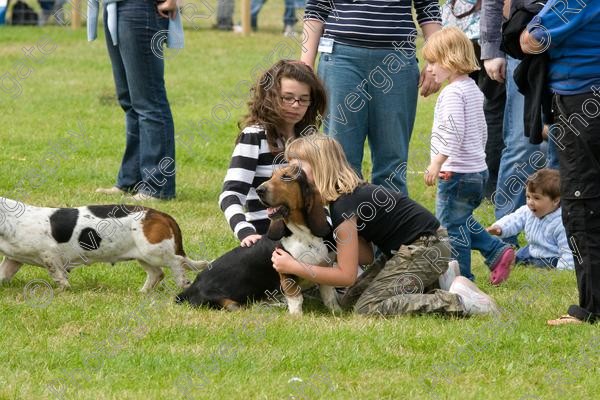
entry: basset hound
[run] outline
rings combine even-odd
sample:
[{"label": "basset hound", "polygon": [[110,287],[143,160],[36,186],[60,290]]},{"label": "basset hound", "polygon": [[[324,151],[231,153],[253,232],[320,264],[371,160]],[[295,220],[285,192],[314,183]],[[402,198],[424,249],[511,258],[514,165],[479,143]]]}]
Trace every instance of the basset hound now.
[{"label": "basset hound", "polygon": [[[177,303],[188,302],[194,305],[206,305],[210,307],[234,310],[250,302],[268,298],[276,291],[281,291],[286,298],[289,312],[293,314],[301,314],[303,299],[301,292],[303,282],[296,276],[280,274],[273,269],[271,256],[276,246],[280,246],[309,268],[310,265],[331,266],[333,256],[324,239],[330,235],[331,231],[321,199],[320,194],[313,184],[309,183],[303,170],[296,166],[288,166],[276,170],[270,179],[259,186],[256,191],[262,203],[268,207],[271,221],[267,234],[250,247],[237,247],[211,262],[211,267],[199,273],[192,285],[176,297]],[[340,311],[334,287],[320,285],[319,289],[325,305],[332,311]]]},{"label": "basset hound", "polygon": [[183,288],[189,285],[184,275],[184,269],[201,270],[209,265],[207,261],[195,261],[188,258],[183,249],[181,232],[177,223],[171,216],[153,209],[139,206],[117,205],[93,205],[76,208],[54,208],[36,207],[0,197],[0,252],[6,256],[0,266],[0,282],[10,281],[24,263],[47,268],[52,278],[61,289],[69,288],[67,272],[80,265],[87,265],[98,262],[114,263],[129,260],[137,260],[147,272],[147,279],[140,291],[148,292],[164,278],[162,267],[167,266],[171,268],[177,285]]}]

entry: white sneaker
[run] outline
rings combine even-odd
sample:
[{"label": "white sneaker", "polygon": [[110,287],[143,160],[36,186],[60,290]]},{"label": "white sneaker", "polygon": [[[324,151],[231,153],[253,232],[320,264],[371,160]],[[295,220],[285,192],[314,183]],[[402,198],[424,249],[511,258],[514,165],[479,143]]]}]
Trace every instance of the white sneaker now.
[{"label": "white sneaker", "polygon": [[293,34],[295,34],[293,25],[285,25],[284,30],[283,36],[290,37],[295,35]]},{"label": "white sneaker", "polygon": [[130,199],[137,202],[144,201],[157,201],[162,199],[154,197],[149,194],[143,192],[139,192],[134,195],[131,196]]},{"label": "white sneaker", "polygon": [[457,276],[461,276],[459,264],[457,260],[453,260],[448,263],[448,268],[439,278],[439,285],[442,290],[449,291],[452,283]]},{"label": "white sneaker", "polygon": [[472,281],[462,276],[457,276],[452,283],[448,291],[457,294],[461,299],[467,315],[473,315],[496,314],[500,312],[492,298],[479,289]]}]

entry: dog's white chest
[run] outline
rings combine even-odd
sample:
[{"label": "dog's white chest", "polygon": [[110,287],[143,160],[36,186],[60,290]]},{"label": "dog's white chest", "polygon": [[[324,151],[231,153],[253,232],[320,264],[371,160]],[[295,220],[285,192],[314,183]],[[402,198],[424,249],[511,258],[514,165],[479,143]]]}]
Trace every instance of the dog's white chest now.
[{"label": "dog's white chest", "polygon": [[328,254],[328,250],[322,238],[317,237],[311,234],[308,228],[298,226],[290,223],[287,228],[292,231],[293,235],[281,239],[281,243],[286,251],[290,253],[294,258],[306,264],[314,265],[318,265],[329,261]]}]

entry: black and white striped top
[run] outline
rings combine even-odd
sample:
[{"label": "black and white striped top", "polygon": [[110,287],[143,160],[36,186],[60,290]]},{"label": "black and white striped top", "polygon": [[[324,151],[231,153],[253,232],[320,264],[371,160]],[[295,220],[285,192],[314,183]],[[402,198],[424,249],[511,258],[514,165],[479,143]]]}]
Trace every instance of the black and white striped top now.
[{"label": "black and white striped top", "polygon": [[320,20],[326,24],[323,36],[333,38],[335,42],[354,46],[376,48],[392,48],[398,50],[415,51],[416,28],[413,19],[412,4],[415,8],[417,21],[421,26],[428,23],[441,23],[441,18],[438,0],[308,0],[306,5],[304,19]]},{"label": "black and white striped top", "polygon": [[[286,165],[282,152],[273,153],[269,147],[265,130],[259,126],[251,126],[243,129],[241,137],[232,154],[230,165],[224,180],[223,187],[219,200],[219,204],[231,228],[240,241],[250,234],[265,234],[269,224],[266,207],[260,202],[255,189],[270,178],[274,169],[279,168]],[[284,147],[283,142],[278,139],[278,144],[283,151]]]}]

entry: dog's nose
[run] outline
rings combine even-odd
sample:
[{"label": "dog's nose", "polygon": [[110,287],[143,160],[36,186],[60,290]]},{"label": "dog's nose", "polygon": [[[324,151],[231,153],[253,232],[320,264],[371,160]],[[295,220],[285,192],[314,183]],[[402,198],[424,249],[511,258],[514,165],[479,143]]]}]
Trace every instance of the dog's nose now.
[{"label": "dog's nose", "polygon": [[260,197],[261,197],[265,194],[266,190],[266,188],[261,184],[256,190],[257,195]]}]

